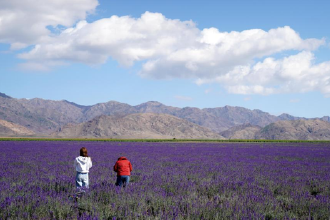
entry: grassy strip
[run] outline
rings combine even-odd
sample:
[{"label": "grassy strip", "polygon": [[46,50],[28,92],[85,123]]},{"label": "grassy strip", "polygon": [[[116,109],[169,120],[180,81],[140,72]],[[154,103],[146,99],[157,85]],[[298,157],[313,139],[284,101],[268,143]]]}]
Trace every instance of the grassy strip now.
[{"label": "grassy strip", "polygon": [[95,138],[46,138],[26,137],[0,137],[0,141],[88,141],[111,142],[220,142],[224,143],[231,142],[236,142],[259,143],[330,143],[330,140],[271,140],[259,139],[261,140],[253,139],[228,139],[224,140],[218,139],[166,139],[117,139]]}]

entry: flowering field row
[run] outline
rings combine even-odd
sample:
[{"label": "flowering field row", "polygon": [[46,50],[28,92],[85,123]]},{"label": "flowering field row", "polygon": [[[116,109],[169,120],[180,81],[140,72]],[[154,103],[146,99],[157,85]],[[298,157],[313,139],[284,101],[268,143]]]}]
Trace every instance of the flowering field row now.
[{"label": "flowering field row", "polygon": [[[69,141],[65,142],[43,141],[0,141],[0,148],[0,211],[0,219],[198,219],[328,219],[330,215],[330,147],[328,143],[180,143],[106,142],[85,142]],[[76,202],[68,198],[75,193],[73,160],[79,153],[80,147],[86,147],[93,161],[93,166],[90,171],[90,191]],[[114,185],[116,175],[111,169],[119,156],[125,156],[131,161],[133,168],[130,185],[126,188],[119,188]]]}]

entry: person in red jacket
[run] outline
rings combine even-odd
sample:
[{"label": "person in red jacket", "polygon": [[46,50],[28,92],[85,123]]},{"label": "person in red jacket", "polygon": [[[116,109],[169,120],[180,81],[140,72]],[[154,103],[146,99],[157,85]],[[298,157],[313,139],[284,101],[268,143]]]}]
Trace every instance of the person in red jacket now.
[{"label": "person in red jacket", "polygon": [[125,157],[119,157],[117,161],[114,166],[114,171],[117,172],[117,178],[116,185],[118,186],[122,186],[122,184],[124,188],[126,186],[129,184],[130,176],[130,172],[133,170],[130,161]]}]

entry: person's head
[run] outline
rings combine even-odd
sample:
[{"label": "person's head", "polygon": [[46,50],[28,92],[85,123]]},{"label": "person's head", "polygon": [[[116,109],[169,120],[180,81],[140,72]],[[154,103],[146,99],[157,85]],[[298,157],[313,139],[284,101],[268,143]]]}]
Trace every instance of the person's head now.
[{"label": "person's head", "polygon": [[84,147],[83,146],[80,150],[80,156],[87,157],[88,157],[88,153],[86,148]]}]

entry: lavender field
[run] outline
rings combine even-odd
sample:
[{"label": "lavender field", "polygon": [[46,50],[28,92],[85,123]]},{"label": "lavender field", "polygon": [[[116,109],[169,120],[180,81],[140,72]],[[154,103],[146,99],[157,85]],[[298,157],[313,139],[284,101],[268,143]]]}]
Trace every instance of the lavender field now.
[{"label": "lavender field", "polygon": [[[0,141],[0,148],[0,219],[330,219],[330,145],[326,143],[158,143],[124,142],[26,141]],[[73,160],[79,153],[80,147],[86,147],[93,161],[93,166],[90,171],[90,191],[76,202],[68,198],[75,192]],[[119,188],[114,185],[116,174],[111,170],[117,158],[123,154],[131,161],[133,168],[130,185],[125,188]]]}]

